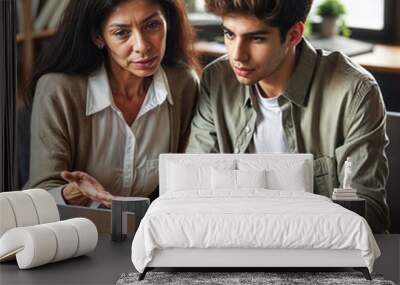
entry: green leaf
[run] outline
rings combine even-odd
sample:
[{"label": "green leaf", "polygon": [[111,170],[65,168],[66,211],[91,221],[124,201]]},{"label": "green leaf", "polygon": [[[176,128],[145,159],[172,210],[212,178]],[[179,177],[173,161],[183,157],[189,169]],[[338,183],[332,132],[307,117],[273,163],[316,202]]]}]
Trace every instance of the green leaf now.
[{"label": "green leaf", "polygon": [[348,38],[349,37],[351,36],[351,31],[347,26],[344,20],[342,19],[340,23],[340,30],[343,36]]},{"label": "green leaf", "polygon": [[331,17],[338,18],[341,16],[346,14],[346,9],[344,5],[339,1],[341,0],[326,0],[320,4],[317,9],[317,14],[322,17]]}]

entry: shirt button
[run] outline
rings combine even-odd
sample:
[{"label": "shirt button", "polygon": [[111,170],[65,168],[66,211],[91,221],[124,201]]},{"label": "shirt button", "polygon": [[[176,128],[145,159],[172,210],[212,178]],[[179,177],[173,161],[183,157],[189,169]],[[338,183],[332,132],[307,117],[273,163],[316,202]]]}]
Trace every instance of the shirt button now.
[{"label": "shirt button", "polygon": [[239,153],[239,148],[235,148],[234,151],[235,153]]},{"label": "shirt button", "polygon": [[248,134],[250,131],[250,127],[248,126],[246,126],[245,130]]}]

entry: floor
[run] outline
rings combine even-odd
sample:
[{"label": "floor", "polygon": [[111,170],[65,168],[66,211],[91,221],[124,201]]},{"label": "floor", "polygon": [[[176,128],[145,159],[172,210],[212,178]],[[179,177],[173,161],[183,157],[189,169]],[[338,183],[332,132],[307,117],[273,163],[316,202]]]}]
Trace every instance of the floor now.
[{"label": "floor", "polygon": [[379,273],[384,275],[385,279],[390,280],[396,283],[396,284],[400,284],[400,234],[394,234],[390,235],[374,235],[381,251],[381,257],[375,261],[374,269],[374,273]]}]

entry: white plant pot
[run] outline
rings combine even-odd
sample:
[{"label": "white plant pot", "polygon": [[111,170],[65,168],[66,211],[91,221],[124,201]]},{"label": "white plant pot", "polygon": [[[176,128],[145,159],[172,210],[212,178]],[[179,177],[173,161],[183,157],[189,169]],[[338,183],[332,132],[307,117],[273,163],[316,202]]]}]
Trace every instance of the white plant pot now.
[{"label": "white plant pot", "polygon": [[337,24],[337,18],[335,17],[323,17],[321,24],[321,33],[320,31],[321,37],[332,37],[338,34],[339,32],[339,28]]}]

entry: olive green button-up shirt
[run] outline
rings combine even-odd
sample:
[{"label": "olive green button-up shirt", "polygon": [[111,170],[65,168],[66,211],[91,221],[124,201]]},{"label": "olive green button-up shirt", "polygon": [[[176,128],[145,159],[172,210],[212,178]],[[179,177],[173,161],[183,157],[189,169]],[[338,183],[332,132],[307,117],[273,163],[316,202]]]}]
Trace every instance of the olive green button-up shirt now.
[{"label": "olive green button-up shirt", "polygon": [[[339,52],[328,53],[314,48],[304,39],[298,46],[299,57],[293,74],[286,90],[278,99],[282,114],[282,122],[290,153],[312,153],[314,157],[314,193],[327,196],[331,196],[334,187],[338,187],[343,183],[344,163],[349,155],[352,160],[352,185],[357,191],[359,196],[367,201],[367,219],[374,232],[383,232],[389,228],[389,214],[386,198],[385,186],[388,175],[388,164],[385,152],[388,141],[385,129],[385,120],[386,116],[384,102],[377,83],[370,73]],[[206,67],[202,78],[200,99],[191,126],[191,133],[186,151],[190,153],[244,153],[248,151],[255,130],[257,114],[253,106],[252,93],[253,86],[240,84],[229,64],[227,56],[223,56]]]}]

